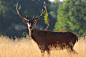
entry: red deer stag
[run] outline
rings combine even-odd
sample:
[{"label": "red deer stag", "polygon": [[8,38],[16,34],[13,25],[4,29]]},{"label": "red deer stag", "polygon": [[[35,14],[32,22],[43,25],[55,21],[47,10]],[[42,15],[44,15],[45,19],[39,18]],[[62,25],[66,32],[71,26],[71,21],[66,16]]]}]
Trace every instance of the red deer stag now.
[{"label": "red deer stag", "polygon": [[[44,30],[40,30],[36,27],[36,23],[39,22],[40,18],[41,17],[45,14],[47,9],[46,8],[46,3],[44,7],[45,8],[44,13],[42,10],[42,14],[38,17],[34,18],[33,16],[33,20],[29,20],[28,18],[23,18],[19,13],[19,9],[20,11],[21,7],[20,5],[18,9],[18,5],[17,3],[16,8],[17,12],[20,17],[22,18],[23,22],[27,24],[28,25],[29,33],[30,37],[37,43],[39,48],[41,51],[42,56],[44,57],[44,52],[47,51],[50,56],[50,50],[49,46],[52,46],[50,47],[55,46],[57,49],[58,45],[61,49],[65,48],[69,51],[74,53],[78,53],[76,52],[75,51],[73,48],[76,41],[78,41],[78,37],[74,34],[72,32],[66,31],[52,31]],[[70,44],[71,43],[73,44]]]}]

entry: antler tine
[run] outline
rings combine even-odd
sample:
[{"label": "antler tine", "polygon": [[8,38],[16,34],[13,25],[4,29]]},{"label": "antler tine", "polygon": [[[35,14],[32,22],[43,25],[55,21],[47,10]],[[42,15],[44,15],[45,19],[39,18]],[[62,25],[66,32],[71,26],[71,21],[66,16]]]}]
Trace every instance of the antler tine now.
[{"label": "antler tine", "polygon": [[32,19],[34,20],[34,15]]},{"label": "antler tine", "polygon": [[27,14],[26,17],[27,19]]},{"label": "antler tine", "polygon": [[43,5],[45,9],[43,13],[43,9],[42,8],[42,13],[38,18],[42,17],[46,12],[47,10],[45,1],[44,0],[44,5]]},{"label": "antler tine", "polygon": [[43,10],[42,8],[42,12],[43,14]]},{"label": "antler tine", "polygon": [[19,11],[21,8],[21,4],[18,9],[18,2],[16,6],[17,14],[22,18],[24,18],[20,15]]}]

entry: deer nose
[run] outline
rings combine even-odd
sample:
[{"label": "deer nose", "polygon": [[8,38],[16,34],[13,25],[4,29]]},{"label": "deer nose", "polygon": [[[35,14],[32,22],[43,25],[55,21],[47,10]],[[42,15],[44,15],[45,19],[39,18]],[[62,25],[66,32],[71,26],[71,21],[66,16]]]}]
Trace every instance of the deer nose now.
[{"label": "deer nose", "polygon": [[30,29],[32,28],[31,26]]}]

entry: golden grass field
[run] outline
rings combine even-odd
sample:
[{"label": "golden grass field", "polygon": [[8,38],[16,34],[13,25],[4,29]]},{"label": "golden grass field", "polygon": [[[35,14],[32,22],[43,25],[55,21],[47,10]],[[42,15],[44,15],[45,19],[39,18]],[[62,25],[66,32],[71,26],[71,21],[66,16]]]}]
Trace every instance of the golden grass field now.
[{"label": "golden grass field", "polygon": [[[0,36],[0,57],[41,57],[41,53],[38,47],[37,48],[37,44],[32,40],[30,40],[26,38],[27,39],[23,38],[16,42],[11,39],[10,39],[6,36]],[[72,54],[68,54],[66,50],[67,49],[61,50],[53,50],[49,53],[51,53],[50,57],[86,57],[86,40],[81,39],[75,44],[74,49],[74,50],[78,52],[78,54],[76,55]],[[46,51],[44,56],[47,57],[48,56],[47,53]]]}]

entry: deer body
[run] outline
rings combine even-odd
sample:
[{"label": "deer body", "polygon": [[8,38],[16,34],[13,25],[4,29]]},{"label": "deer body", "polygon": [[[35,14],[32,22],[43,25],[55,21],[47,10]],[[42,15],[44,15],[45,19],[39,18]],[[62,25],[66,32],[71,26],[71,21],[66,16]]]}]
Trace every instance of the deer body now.
[{"label": "deer body", "polygon": [[[39,48],[41,51],[43,57],[44,57],[44,52],[47,51],[50,56],[50,47],[49,46],[53,47],[52,46],[56,47],[60,47],[61,49],[66,48],[68,51],[75,53],[78,53],[76,52],[75,52],[73,48],[75,43],[76,43],[77,40],[78,42],[78,37],[74,34],[72,32],[66,31],[54,31],[44,30],[40,30],[36,27],[36,23],[39,22],[41,16],[42,17],[46,12],[46,5],[43,7],[45,7],[45,11],[43,12],[42,13],[40,16],[35,18],[33,16],[33,20],[29,20],[28,18],[23,18],[19,13],[19,11],[21,7],[19,5],[19,9],[17,9],[18,5],[17,3],[16,9],[18,14],[21,18],[22,18],[23,22],[27,24],[28,25],[29,33],[30,37],[37,43]],[[68,49],[69,49],[70,50],[68,50]]]},{"label": "deer body", "polygon": [[[45,30],[47,31],[37,29],[33,29],[35,30],[31,31],[31,38],[39,45],[43,44],[44,45],[46,46],[54,44],[61,44],[64,43],[69,44],[71,42],[75,44],[76,40],[78,40],[76,35],[73,34],[73,33],[66,31],[68,32],[64,32],[58,31],[60,32],[49,31]],[[57,43],[57,42],[58,42],[59,43]]]},{"label": "deer body", "polygon": [[[31,31],[31,35],[30,35],[33,40],[37,43],[40,49],[42,50],[42,48],[44,48],[44,51],[47,50],[49,52],[49,46],[52,46],[52,45],[55,46],[57,44],[57,45],[60,45],[60,47],[62,50],[65,46],[69,46],[72,50],[74,45],[76,41],[78,41],[78,37],[74,34],[68,31],[62,31],[63,32],[59,31],[59,32],[54,32],[54,31],[47,31],[47,30],[45,31],[44,30],[35,29]],[[61,44],[64,44],[65,43],[65,46]],[[71,42],[73,45],[70,44]],[[48,50],[47,50],[48,49]]]},{"label": "deer body", "polygon": [[[44,30],[40,30],[36,28],[33,30],[28,30],[32,32],[29,33],[31,33],[30,37],[37,43],[39,48],[40,48],[41,52],[43,55],[41,56],[44,56],[44,52],[47,51],[48,53],[49,54],[50,54],[50,50],[49,46],[53,47],[51,46],[57,47],[59,46],[60,48],[61,49],[66,48],[66,50],[68,46],[69,49],[70,47],[70,50],[67,50],[71,52],[72,51],[74,53],[78,53],[74,51],[73,48],[74,45],[77,40],[78,42],[78,37],[74,34],[68,31],[56,31],[58,32],[54,31],[56,32],[52,31]],[[71,42],[72,44],[73,45],[70,44]],[[65,42],[65,46],[64,44]],[[58,46],[57,46],[57,45],[58,45]],[[66,47],[66,46],[67,46],[67,47]]]}]

